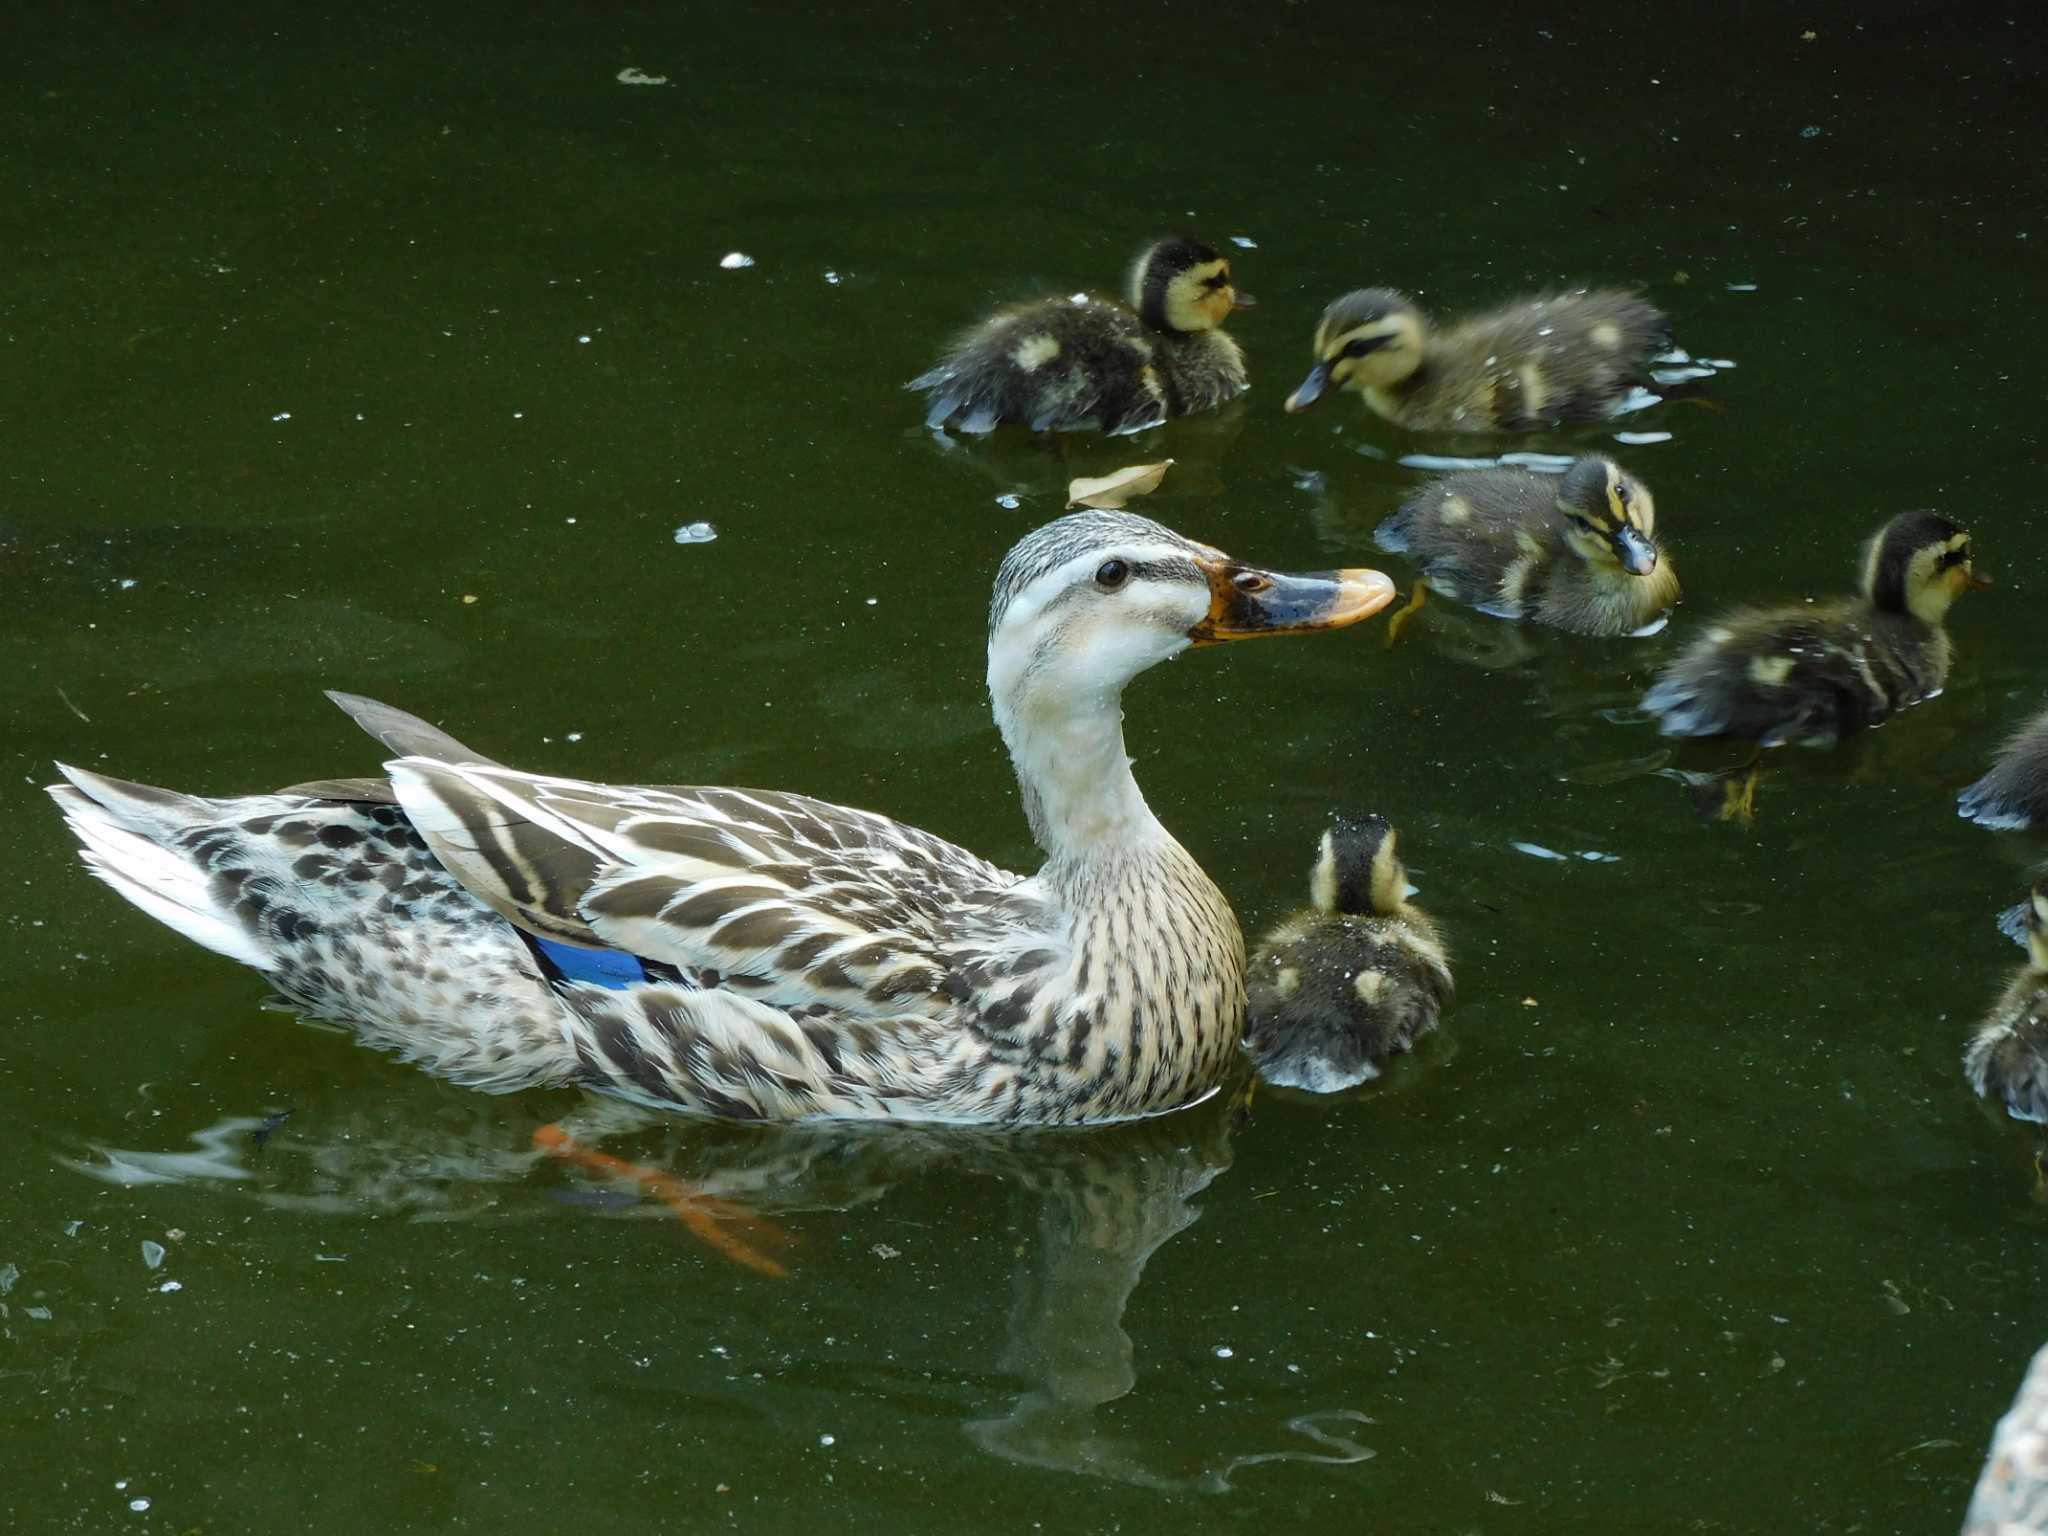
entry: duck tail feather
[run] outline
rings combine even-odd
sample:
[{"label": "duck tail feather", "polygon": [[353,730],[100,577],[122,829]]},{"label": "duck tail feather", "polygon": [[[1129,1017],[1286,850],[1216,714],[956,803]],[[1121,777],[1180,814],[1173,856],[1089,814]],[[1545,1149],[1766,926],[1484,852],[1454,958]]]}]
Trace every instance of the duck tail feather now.
[{"label": "duck tail feather", "polygon": [[212,820],[210,803],[171,791],[109,778],[59,764],[68,782],[47,787],[81,846],[81,859],[93,873],[139,909],[189,939],[231,959],[267,972],[276,961],[256,943],[247,926],[214,896],[214,882],[207,870],[166,839]]}]

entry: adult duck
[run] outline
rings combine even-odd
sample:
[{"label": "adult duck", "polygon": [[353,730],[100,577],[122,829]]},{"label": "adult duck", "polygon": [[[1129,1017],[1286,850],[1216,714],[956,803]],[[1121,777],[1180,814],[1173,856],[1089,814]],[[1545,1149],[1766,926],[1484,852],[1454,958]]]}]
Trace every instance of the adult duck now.
[{"label": "adult duck", "polygon": [[1105,1121],[1167,1111],[1205,1097],[1231,1068],[1245,1011],[1244,943],[1228,902],[1148,807],[1131,774],[1120,720],[1123,687],[1144,670],[1195,645],[1345,626],[1385,607],[1393,585],[1369,569],[1287,576],[1250,567],[1142,517],[1101,510],[1068,516],[1028,534],[1000,564],[991,610],[987,682],[1044,866],[1026,878],[892,818],[788,793],[719,788],[610,786],[507,768],[402,711],[344,694],[329,695],[396,755],[380,779],[325,781],[272,795],[208,800],[66,767],[54,795],[98,876],[145,912],[211,949],[261,970],[285,1003],[458,1080],[496,1090],[575,1082],[653,1105],[746,1119],[881,1118],[1019,1124]]}]

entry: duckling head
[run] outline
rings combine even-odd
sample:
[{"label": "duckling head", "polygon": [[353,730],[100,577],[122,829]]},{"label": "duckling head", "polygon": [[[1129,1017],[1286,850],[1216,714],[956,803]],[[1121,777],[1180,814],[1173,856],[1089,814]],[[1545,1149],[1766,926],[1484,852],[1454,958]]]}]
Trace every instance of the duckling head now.
[{"label": "duckling head", "polygon": [[1121,729],[1120,694],[1137,674],[1194,646],[1343,627],[1381,611],[1395,594],[1390,578],[1367,568],[1291,575],[1252,567],[1132,512],[1097,510],[1068,515],[1029,533],[1006,555],[997,575],[990,616],[988,682],[998,724],[1017,767],[1034,831],[1047,849],[1085,845],[1088,838],[1110,836],[1138,810],[1101,803],[1107,785],[1130,783]]},{"label": "duckling head", "polygon": [[1646,487],[1605,456],[1585,456],[1575,460],[1560,482],[1556,504],[1564,519],[1564,540],[1573,554],[1590,565],[1645,578],[1656,570],[1660,557],[1653,537],[1655,518],[1654,500]]},{"label": "duckling head", "polygon": [[1129,282],[1131,302],[1148,328],[1192,334],[1218,328],[1232,311],[1255,306],[1255,299],[1233,286],[1228,259],[1208,244],[1186,237],[1173,237],[1156,242],[1140,253],[1132,268]]},{"label": "duckling head", "polygon": [[1991,579],[1975,568],[1972,538],[1966,530],[1933,512],[1924,510],[1897,514],[1865,545],[1861,584],[1864,597],[1882,612],[1910,613],[1929,625],[1940,625],[1952,603],[1965,589],[1990,587]]},{"label": "duckling head", "polygon": [[1361,391],[1394,386],[1413,374],[1423,358],[1424,322],[1420,312],[1408,297],[1389,289],[1365,289],[1343,295],[1328,306],[1317,326],[1313,350],[1317,361],[1302,384],[1285,400],[1288,412],[1304,411],[1332,388]]},{"label": "duckling head", "polygon": [[1409,888],[1406,873],[1397,853],[1397,832],[1383,816],[1369,815],[1357,818],[1337,817],[1323,834],[1310,878],[1311,904],[1324,915],[1390,915],[1404,903]]}]

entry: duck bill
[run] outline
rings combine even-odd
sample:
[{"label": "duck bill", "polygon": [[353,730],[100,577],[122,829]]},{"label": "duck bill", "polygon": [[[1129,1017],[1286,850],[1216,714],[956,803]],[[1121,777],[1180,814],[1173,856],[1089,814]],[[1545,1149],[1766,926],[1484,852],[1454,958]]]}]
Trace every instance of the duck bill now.
[{"label": "duck bill", "polygon": [[1986,590],[1995,587],[1996,583],[1991,576],[1972,567],[1969,572],[1967,579],[1967,586],[1974,590]]},{"label": "duck bill", "polygon": [[1302,383],[1284,402],[1285,411],[1295,413],[1308,409],[1324,394],[1330,383],[1331,377],[1329,365],[1325,362],[1318,362]]},{"label": "duck bill", "polygon": [[1234,311],[1243,310],[1257,307],[1257,300],[1251,295],[1241,290],[1233,288],[1231,308]]},{"label": "duck bill", "polygon": [[1200,561],[1211,587],[1210,613],[1188,633],[1195,645],[1338,628],[1353,624],[1386,608],[1396,594],[1392,580],[1382,572],[1366,568],[1298,574],[1273,573],[1222,558]]},{"label": "duck bill", "polygon": [[1633,576],[1647,576],[1657,568],[1658,556],[1655,546],[1636,528],[1624,525],[1615,535],[1614,547],[1623,569]]}]

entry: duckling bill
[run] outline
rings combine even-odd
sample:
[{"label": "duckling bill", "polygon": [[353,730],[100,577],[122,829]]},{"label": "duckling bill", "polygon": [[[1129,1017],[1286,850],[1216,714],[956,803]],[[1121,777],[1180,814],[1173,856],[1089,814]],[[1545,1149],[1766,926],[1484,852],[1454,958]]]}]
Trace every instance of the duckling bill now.
[{"label": "duckling bill", "polygon": [[1339,818],[1323,833],[1310,877],[1311,905],[1279,922],[1260,943],[1249,965],[1249,1003],[1244,1043],[1261,1078],[1277,1086],[1336,1093],[1377,1077],[1388,1060],[1434,1028],[1454,989],[1442,939],[1434,922],[1407,900],[1407,877],[1397,852],[1397,833],[1383,817]]},{"label": "duckling bill", "polygon": [[1346,293],[1328,306],[1315,331],[1313,369],[1286,401],[1288,412],[1306,411],[1330,390],[1352,390],[1377,414],[1410,431],[1521,432],[1613,416],[1637,385],[1647,383],[1650,360],[1672,344],[1666,315],[1641,297],[1624,291],[1583,289],[1526,297],[1437,331],[1413,300],[1391,289],[1375,288]]},{"label": "duckling bill", "polygon": [[2048,1125],[2048,885],[2036,884],[2022,910],[2029,958],[2012,977],[1964,1053],[1965,1076],[1979,1096],[2001,1103],[2013,1118]]},{"label": "duckling bill", "polygon": [[1001,310],[958,338],[938,364],[906,386],[929,394],[926,425],[980,435],[1007,421],[1039,431],[1090,430],[1124,434],[1223,404],[1249,387],[1242,352],[1220,327],[1233,311],[1253,306],[1253,298],[1235,287],[1227,258],[1203,241],[1180,237],[1159,241],[1141,253],[1131,271],[1127,303],[1089,294],[1047,298]]},{"label": "duckling bill", "polygon": [[1951,644],[1943,626],[1949,608],[1962,591],[1991,584],[1975,567],[1971,535],[1934,512],[1916,510],[1891,518],[1866,544],[1858,596],[1822,604],[1739,611],[1722,617],[1663,671],[1642,702],[1667,736],[1738,737],[1769,747],[1790,743],[1825,746],[1939,693],[1951,666]]},{"label": "duckling bill", "polygon": [[1640,630],[1670,609],[1680,595],[1677,575],[1655,534],[1655,504],[1648,488],[1605,456],[1579,457],[1561,478],[1508,467],[1463,471],[1435,479],[1411,496],[1374,534],[1379,546],[1417,561],[1430,588],[1491,615],[1591,635],[1625,635]]}]

